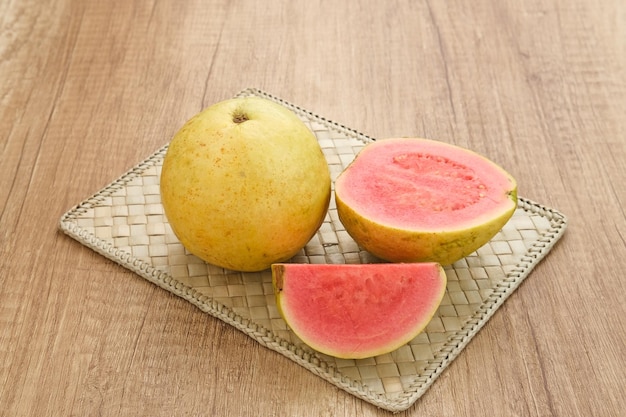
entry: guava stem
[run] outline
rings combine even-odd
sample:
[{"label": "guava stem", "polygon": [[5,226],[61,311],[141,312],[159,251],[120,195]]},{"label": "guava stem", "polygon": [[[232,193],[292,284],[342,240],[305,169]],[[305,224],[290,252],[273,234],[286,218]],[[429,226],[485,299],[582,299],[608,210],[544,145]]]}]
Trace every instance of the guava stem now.
[{"label": "guava stem", "polygon": [[239,124],[249,120],[248,116],[247,116],[243,110],[239,109],[238,109],[233,112],[233,122]]}]

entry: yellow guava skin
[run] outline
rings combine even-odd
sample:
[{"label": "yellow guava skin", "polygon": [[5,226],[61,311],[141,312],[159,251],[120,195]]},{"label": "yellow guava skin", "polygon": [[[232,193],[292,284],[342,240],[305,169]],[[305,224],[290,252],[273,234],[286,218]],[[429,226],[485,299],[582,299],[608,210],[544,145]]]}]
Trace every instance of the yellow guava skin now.
[{"label": "yellow guava skin", "polygon": [[320,227],[327,213],[331,191],[331,182],[329,168],[316,138],[306,125],[290,110],[272,101],[256,97],[228,99],[212,105],[189,120],[175,135],[169,145],[164,159],[160,179],[161,201],[168,221],[175,235],[189,252],[211,264],[233,270],[250,272],[268,269],[272,263],[288,260],[304,247]]},{"label": "yellow guava skin", "polygon": [[340,197],[336,196],[336,203],[339,217],[346,230],[355,241],[364,249],[380,259],[392,262],[436,262],[442,265],[449,265],[469,255],[484,245],[501,230],[513,214],[517,203],[517,195],[515,189],[508,197],[514,202],[508,210],[486,222],[462,229],[434,231],[424,231],[394,228],[365,217],[352,208],[343,203]]},{"label": "yellow guava skin", "polygon": [[[488,159],[481,157],[486,162],[493,165],[494,172],[506,179],[508,186],[502,190],[498,207],[456,227],[443,227],[437,230],[393,226],[362,214],[360,208],[346,203],[342,197],[342,177],[352,168],[351,164],[340,174],[335,184],[335,200],[339,219],[348,233],[362,248],[378,258],[391,262],[436,262],[442,265],[449,265],[469,255],[487,243],[500,231],[513,215],[517,206],[517,183],[511,175]],[[376,175],[373,171],[370,176],[372,181],[376,181]],[[371,170],[376,171],[375,167]]]}]

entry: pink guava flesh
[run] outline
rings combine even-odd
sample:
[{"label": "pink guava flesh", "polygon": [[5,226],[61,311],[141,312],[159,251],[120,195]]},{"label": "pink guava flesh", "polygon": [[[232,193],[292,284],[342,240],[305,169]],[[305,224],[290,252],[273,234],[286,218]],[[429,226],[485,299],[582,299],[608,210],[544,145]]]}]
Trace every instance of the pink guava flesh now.
[{"label": "pink guava flesh", "polygon": [[387,225],[404,229],[439,230],[462,225],[479,223],[492,213],[506,210],[512,205],[510,195],[516,185],[509,175],[497,165],[480,155],[465,149],[437,141],[413,138],[383,139],[368,145],[337,180],[336,187],[340,192],[344,203],[352,207],[358,207],[361,215]]},{"label": "pink guava flesh", "polygon": [[327,354],[344,358],[363,358],[389,352],[407,343],[424,329],[436,311],[442,299],[446,285],[446,274],[438,263],[414,263],[410,264],[317,265],[303,264],[274,264],[272,268],[274,285],[279,310],[290,327],[300,339],[314,349]]}]

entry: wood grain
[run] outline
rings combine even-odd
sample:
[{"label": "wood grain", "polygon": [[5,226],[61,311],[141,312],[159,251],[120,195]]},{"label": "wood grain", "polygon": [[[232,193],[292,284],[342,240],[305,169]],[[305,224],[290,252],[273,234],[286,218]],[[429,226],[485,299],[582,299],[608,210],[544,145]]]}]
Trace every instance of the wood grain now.
[{"label": "wood grain", "polygon": [[626,408],[626,280],[626,49],[626,5],[622,0],[529,2],[500,1],[454,2],[199,1],[0,0],[0,263],[0,416],[72,415],[132,416],[211,415],[377,416],[388,414],[338,389],[185,302],[147,282],[57,232],[60,215],[166,143],[183,122],[202,108],[249,87],[259,88],[374,137],[423,136],[469,147],[505,166],[517,179],[523,196],[559,209],[570,218],[567,234],[424,396],[402,415],[620,416]]}]

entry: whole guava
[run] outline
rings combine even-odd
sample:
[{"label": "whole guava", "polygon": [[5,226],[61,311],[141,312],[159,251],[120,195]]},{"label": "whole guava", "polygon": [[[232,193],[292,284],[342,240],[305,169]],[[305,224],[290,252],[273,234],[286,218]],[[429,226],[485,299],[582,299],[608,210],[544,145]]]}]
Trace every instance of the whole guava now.
[{"label": "whole guava", "polygon": [[222,101],[207,108],[189,120],[176,134],[169,145],[164,159],[160,179],[161,199],[167,219],[175,235],[189,252],[211,264],[238,271],[259,271],[269,268],[272,263],[288,260],[304,247],[320,227],[327,213],[331,191],[331,180],[328,166],[320,146],[311,130],[289,109],[268,99],[256,97],[247,97]]}]

